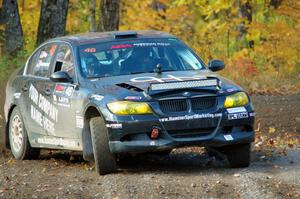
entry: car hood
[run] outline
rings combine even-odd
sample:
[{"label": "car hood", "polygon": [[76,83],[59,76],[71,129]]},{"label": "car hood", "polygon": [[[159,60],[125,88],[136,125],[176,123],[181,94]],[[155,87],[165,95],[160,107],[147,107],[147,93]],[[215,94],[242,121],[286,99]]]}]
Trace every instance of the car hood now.
[{"label": "car hood", "polygon": [[[131,94],[138,95],[139,93],[145,95],[145,93],[151,96],[152,95],[160,94],[166,92],[186,90],[192,90],[200,92],[219,93],[236,92],[243,89],[232,82],[214,73],[209,70],[192,70],[190,71],[178,71],[162,72],[161,74],[153,73],[144,73],[140,74],[126,75],[107,77],[91,80],[98,91],[100,90],[106,94],[112,94],[127,95]],[[173,88],[156,91],[155,92],[151,90],[151,85],[155,84],[159,84],[161,85],[173,82],[180,84],[189,81],[196,81],[198,80],[215,80],[218,82],[218,86],[213,86],[189,87],[188,89],[184,88]]]}]

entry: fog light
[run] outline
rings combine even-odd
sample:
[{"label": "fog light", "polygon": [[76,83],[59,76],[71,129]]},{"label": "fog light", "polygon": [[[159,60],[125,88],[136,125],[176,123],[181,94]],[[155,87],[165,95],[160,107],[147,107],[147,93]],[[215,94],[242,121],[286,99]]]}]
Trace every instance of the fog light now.
[{"label": "fog light", "polygon": [[151,132],[150,137],[152,139],[157,139],[159,135],[160,131],[160,128],[156,127],[153,127]]}]

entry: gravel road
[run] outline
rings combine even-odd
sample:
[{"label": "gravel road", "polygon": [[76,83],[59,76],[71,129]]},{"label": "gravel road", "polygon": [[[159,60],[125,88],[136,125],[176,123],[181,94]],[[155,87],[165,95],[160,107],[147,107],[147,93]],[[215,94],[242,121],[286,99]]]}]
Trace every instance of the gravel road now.
[{"label": "gravel road", "polygon": [[267,96],[253,96],[261,133],[267,134],[270,127],[274,128],[277,134],[290,133],[297,137],[292,147],[277,146],[255,147],[252,153],[252,163],[250,167],[242,169],[229,169],[226,161],[208,156],[203,148],[186,148],[173,150],[169,156],[159,156],[151,154],[126,157],[120,161],[120,169],[118,173],[102,176],[98,176],[94,170],[93,165],[82,160],[81,155],[57,151],[43,151],[39,160],[25,161],[14,161],[8,152],[0,153],[0,198],[121,198],[231,198],[300,198],[300,109],[300,95],[271,97]]}]

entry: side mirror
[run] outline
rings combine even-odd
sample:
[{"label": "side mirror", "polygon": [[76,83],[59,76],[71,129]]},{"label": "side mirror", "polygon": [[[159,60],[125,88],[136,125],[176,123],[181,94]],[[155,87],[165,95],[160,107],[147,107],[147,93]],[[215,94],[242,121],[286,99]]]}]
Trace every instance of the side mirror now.
[{"label": "side mirror", "polygon": [[50,76],[50,80],[54,82],[61,82],[63,83],[72,82],[72,79],[67,72],[63,71],[59,71],[54,73]]},{"label": "side mirror", "polygon": [[217,71],[221,70],[225,68],[225,66],[224,62],[223,62],[219,60],[211,60],[208,65],[208,68],[212,71]]}]

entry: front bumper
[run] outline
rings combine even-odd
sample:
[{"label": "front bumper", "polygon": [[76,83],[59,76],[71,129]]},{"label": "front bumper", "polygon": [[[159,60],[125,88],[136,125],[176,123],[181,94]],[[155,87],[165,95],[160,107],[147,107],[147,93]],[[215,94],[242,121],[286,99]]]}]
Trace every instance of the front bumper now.
[{"label": "front bumper", "polygon": [[224,135],[220,134],[217,135],[211,139],[205,140],[178,141],[167,139],[150,140],[128,141],[123,142],[119,141],[110,141],[109,143],[110,149],[112,153],[137,153],[148,152],[161,151],[180,147],[195,146],[205,146],[218,147],[222,146],[238,144],[243,143],[249,143],[254,141],[254,131],[250,132],[237,132],[231,135],[234,139],[229,141],[224,138]]},{"label": "front bumper", "polygon": [[[138,153],[160,151],[181,147],[192,146],[203,146],[218,147],[243,143],[249,143],[254,141],[254,136],[255,134],[253,129],[254,121],[254,113],[250,105],[245,107],[247,111],[247,117],[239,118],[235,118],[229,117],[229,113],[225,110],[219,110],[213,113],[216,117],[206,118],[187,119],[167,121],[161,119],[153,116],[130,116],[117,118],[117,121],[107,121],[109,136],[109,145],[112,153]],[[157,127],[161,129],[159,137],[156,139],[151,139],[150,134],[153,127]]]}]

